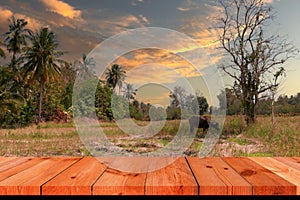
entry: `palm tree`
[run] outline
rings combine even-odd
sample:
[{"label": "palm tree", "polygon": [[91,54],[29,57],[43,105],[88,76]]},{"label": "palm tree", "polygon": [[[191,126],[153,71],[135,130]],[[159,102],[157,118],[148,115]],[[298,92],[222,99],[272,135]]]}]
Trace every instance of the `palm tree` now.
[{"label": "palm tree", "polygon": [[7,36],[5,40],[4,41],[9,52],[10,53],[12,53],[12,58],[11,65],[14,71],[16,69],[17,59],[17,54],[21,53],[22,49],[22,47],[27,45],[26,38],[31,31],[29,29],[25,29],[25,28],[28,23],[25,19],[18,19],[16,20],[13,15],[10,21],[11,24],[9,26],[9,31],[4,34]]},{"label": "palm tree", "polygon": [[83,52],[82,57],[80,61],[75,61],[80,63],[79,64],[77,71],[81,74],[80,75],[83,79],[87,79],[91,77],[95,76],[95,72],[93,71],[93,67],[94,68],[96,64],[94,59],[92,58],[88,58]]},{"label": "palm tree", "polygon": [[[4,57],[5,59],[5,54],[4,50],[0,47],[0,57]],[[0,40],[0,45],[2,45],[2,42]]]},{"label": "palm tree", "polygon": [[27,62],[24,64],[23,69],[25,76],[29,76],[29,80],[39,82],[40,85],[39,98],[38,117],[37,124],[41,122],[42,105],[43,95],[43,90],[45,85],[50,79],[54,80],[56,78],[60,75],[60,64],[65,62],[62,60],[58,59],[58,57],[62,56],[63,52],[57,50],[59,44],[56,39],[55,34],[51,31],[49,31],[47,27],[39,29],[41,30],[34,34],[30,32],[30,39],[32,43],[31,47],[26,48],[25,58]]},{"label": "palm tree", "polygon": [[125,79],[126,75],[125,75],[126,73],[122,66],[121,66],[117,64],[113,64],[110,70],[109,68],[106,74],[106,79],[108,84],[114,89],[115,89],[118,84],[119,92],[120,94],[120,90],[122,87],[122,83]]},{"label": "palm tree", "polygon": [[123,91],[124,93],[124,97],[128,99],[128,100],[133,99],[134,99],[134,97],[136,94],[137,89],[135,89],[134,90],[133,85],[134,84],[126,83],[125,90]]}]

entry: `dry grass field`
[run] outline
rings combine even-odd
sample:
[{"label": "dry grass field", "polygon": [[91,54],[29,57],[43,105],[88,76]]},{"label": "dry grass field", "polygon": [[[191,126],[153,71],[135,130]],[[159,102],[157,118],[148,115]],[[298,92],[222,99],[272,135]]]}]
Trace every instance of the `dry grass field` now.
[{"label": "dry grass field", "polygon": [[[258,116],[257,124],[247,128],[239,116],[227,116],[224,126],[222,135],[217,144],[210,154],[210,156],[300,156],[300,116],[286,117],[277,117],[275,126],[271,125],[270,117]],[[34,125],[19,129],[0,129],[0,156],[85,156],[90,154],[86,149],[79,137],[73,123],[43,123],[38,126]],[[172,141],[177,132],[181,121],[167,121],[165,125],[159,133],[149,138],[133,138],[123,132],[115,123],[107,122],[100,123],[107,138],[115,145],[120,147],[129,152],[150,152],[163,147]],[[196,156],[201,149],[203,138],[201,134],[203,130],[199,129],[198,134],[189,148],[185,153],[188,156]],[[144,127],[149,122],[135,122]]]}]

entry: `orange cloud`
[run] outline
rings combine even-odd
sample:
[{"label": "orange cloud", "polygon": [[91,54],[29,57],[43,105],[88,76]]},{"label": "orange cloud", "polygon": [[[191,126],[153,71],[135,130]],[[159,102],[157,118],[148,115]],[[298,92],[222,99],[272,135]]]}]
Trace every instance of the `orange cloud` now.
[{"label": "orange cloud", "polygon": [[127,75],[126,80],[131,83],[137,85],[139,85],[149,83],[172,83],[182,77],[177,71],[165,65],[154,63],[150,64],[147,64],[136,67],[129,70],[127,70]]},{"label": "orange cloud", "polygon": [[[145,66],[138,70],[134,70],[136,74],[133,79],[136,85],[141,80],[148,82],[151,80],[155,80],[159,82],[173,82],[176,78],[183,77],[188,77],[199,76],[200,74],[185,58],[173,53],[169,52],[165,50],[157,49],[139,49],[141,50],[136,50],[118,58],[114,63],[124,66],[125,70],[128,71],[140,66]],[[147,68],[144,67],[147,66],[149,70],[153,71],[151,73],[147,72]],[[144,75],[147,74],[147,77]]]},{"label": "orange cloud", "polygon": [[6,22],[13,14],[13,12],[7,9],[5,9],[0,6],[0,14],[1,18],[0,16],[0,22]]},{"label": "orange cloud", "polygon": [[144,16],[141,14],[140,13],[139,17],[142,21],[143,22],[146,24],[149,24],[149,20]]},{"label": "orange cloud", "polygon": [[27,28],[32,29],[30,30],[35,30],[39,29],[42,25],[40,21],[33,18],[27,16],[23,14],[17,13],[13,13],[11,10],[0,7],[0,16],[1,14],[0,22],[4,23],[8,22],[8,21],[14,14],[16,19],[20,18],[25,19],[28,23]]},{"label": "orange cloud", "polygon": [[79,10],[75,10],[75,8],[66,3],[62,1],[56,0],[41,0],[41,2],[42,2],[48,7],[49,11],[51,11],[68,18],[75,19],[77,18],[78,20],[81,16],[81,11]]},{"label": "orange cloud", "polygon": [[99,19],[91,21],[90,19],[89,24],[94,26],[91,28],[95,30],[94,31],[99,33],[99,29],[101,34],[106,35],[114,35],[126,30],[130,29],[135,28],[145,27],[145,24],[149,23],[146,17],[145,19],[143,15],[137,17],[131,14],[125,14],[127,15],[117,16],[112,16],[108,18],[110,19]]},{"label": "orange cloud", "polygon": [[269,3],[269,4],[273,3],[273,0],[263,0],[264,3]]},{"label": "orange cloud", "polygon": [[187,1],[182,1],[181,6],[176,8],[178,9],[176,10],[183,12],[185,12],[193,10],[198,9],[200,5],[198,3],[191,0],[185,0]]}]

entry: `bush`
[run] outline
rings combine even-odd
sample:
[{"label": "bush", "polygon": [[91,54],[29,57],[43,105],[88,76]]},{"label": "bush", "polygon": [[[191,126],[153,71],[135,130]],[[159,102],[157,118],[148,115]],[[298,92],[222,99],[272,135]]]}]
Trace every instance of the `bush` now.
[{"label": "bush", "polygon": [[246,124],[244,118],[241,116],[233,116],[231,117],[227,117],[225,122],[224,125],[222,133],[225,136],[234,135],[238,135],[242,133],[246,128]]}]

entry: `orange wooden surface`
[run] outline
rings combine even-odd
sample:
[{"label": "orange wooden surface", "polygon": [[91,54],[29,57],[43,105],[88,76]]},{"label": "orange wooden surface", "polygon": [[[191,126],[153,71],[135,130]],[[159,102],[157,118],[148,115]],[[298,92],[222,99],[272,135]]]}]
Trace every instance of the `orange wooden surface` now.
[{"label": "orange wooden surface", "polygon": [[249,182],[253,185],[253,194],[256,195],[296,195],[296,186],[265,168],[253,161],[247,158],[221,158],[224,160],[232,167],[243,177]]},{"label": "orange wooden surface", "polygon": [[78,160],[78,158],[74,158],[70,157],[60,158],[53,157],[45,159],[39,163],[27,169],[5,179],[0,182],[0,194],[15,195],[40,195],[40,187],[45,183],[55,176],[60,173],[72,164]]},{"label": "orange wooden surface", "polygon": [[19,159],[16,157],[0,157],[0,167],[6,165],[6,163],[12,160]]},{"label": "orange wooden surface", "polygon": [[94,185],[93,188],[93,195],[143,195],[144,193],[144,185],[146,178],[146,174],[144,173],[127,173],[112,169],[109,169],[105,171],[105,172]]},{"label": "orange wooden surface", "polygon": [[277,175],[283,178],[293,184],[296,185],[297,189],[296,195],[300,195],[300,178],[299,180],[300,175],[300,171],[297,170],[275,159],[266,157],[256,157],[252,158],[248,158],[250,159],[271,171]]},{"label": "orange wooden surface", "polygon": [[[145,188],[146,188],[145,194],[154,195],[168,195],[166,194],[175,195],[173,194],[180,195],[198,195],[198,186],[196,181],[192,174],[192,173],[185,159],[183,157],[176,160],[176,161],[164,168],[159,169],[155,171],[147,173],[147,176]],[[162,160],[169,158],[161,158]]]},{"label": "orange wooden surface", "polygon": [[5,165],[1,166],[0,169],[0,181],[1,181],[8,178],[8,177],[12,176],[29,168],[43,161],[45,159],[41,158],[30,158],[27,157],[23,158],[17,158],[13,160],[11,160],[5,163]]},{"label": "orange wooden surface", "polygon": [[273,159],[275,159],[283,163],[284,163],[289,166],[298,170],[300,170],[300,161],[299,163],[296,159],[288,157],[276,157]]},{"label": "orange wooden surface", "polygon": [[[108,162],[113,162],[112,166],[113,166],[117,169],[110,169],[112,168],[107,169],[94,185],[93,188],[93,195],[144,195],[144,187],[147,173],[131,173],[134,172],[141,172],[143,167],[143,169],[147,168],[147,164],[148,158],[139,157],[135,158],[136,157],[120,157],[122,158],[116,157],[118,158],[113,158],[99,159]],[[122,167],[124,170],[127,169],[127,172],[120,171],[119,167]],[[120,166],[123,162],[123,166]]]},{"label": "orange wooden surface", "polygon": [[96,159],[92,157],[84,157],[76,163],[54,178],[42,186],[42,195],[91,195],[92,186],[101,174],[105,171],[106,167],[102,164]]},{"label": "orange wooden surface", "polygon": [[[98,159],[91,157],[43,157],[39,158],[23,157],[0,157],[0,195],[115,195],[186,195],[203,195],[208,194],[215,195],[219,194],[232,195],[241,195],[246,194],[251,195],[293,195],[300,194],[300,157],[278,157],[270,158],[266,157],[240,158],[210,158],[182,157],[162,168],[161,164],[167,163],[172,159],[167,157],[161,158],[126,157],[114,158],[104,158]],[[121,171],[122,167],[132,172],[127,172]]]},{"label": "orange wooden surface", "polygon": [[249,183],[220,158],[205,158],[189,157],[187,159],[196,178],[200,186],[200,195],[248,195],[252,195],[252,187],[250,183]]}]

